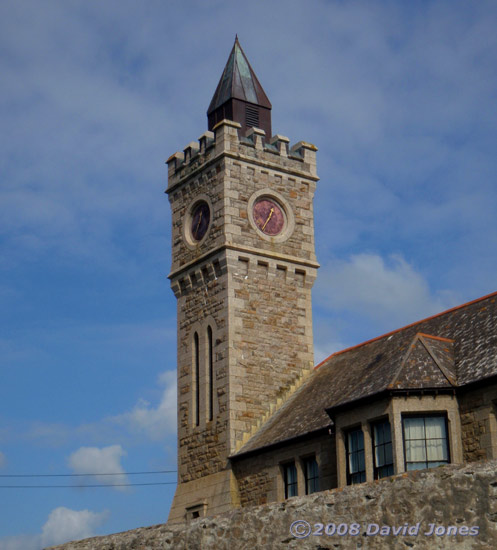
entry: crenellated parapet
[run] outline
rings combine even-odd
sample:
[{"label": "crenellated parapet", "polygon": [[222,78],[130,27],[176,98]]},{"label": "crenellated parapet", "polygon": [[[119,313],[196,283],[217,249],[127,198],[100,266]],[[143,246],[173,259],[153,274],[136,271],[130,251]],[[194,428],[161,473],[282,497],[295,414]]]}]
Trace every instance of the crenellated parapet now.
[{"label": "crenellated parapet", "polygon": [[208,131],[201,135],[197,142],[190,142],[182,152],[177,152],[167,159],[169,184],[167,189],[168,193],[182,183],[185,178],[191,178],[196,172],[205,168],[223,155],[261,165],[267,169],[274,165],[275,170],[284,171],[294,175],[317,180],[316,163],[316,157],[317,147],[310,143],[301,140],[291,147],[289,138],[278,134],[266,140],[265,131],[258,128],[252,128],[248,131],[246,136],[239,137],[240,124],[226,119],[218,123],[212,131]]}]

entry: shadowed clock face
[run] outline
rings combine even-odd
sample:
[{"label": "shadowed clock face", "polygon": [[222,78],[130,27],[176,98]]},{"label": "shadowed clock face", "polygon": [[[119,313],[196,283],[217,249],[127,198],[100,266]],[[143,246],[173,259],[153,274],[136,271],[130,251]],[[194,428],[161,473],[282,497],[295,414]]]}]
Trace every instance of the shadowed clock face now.
[{"label": "shadowed clock face", "polygon": [[206,202],[199,202],[193,210],[191,222],[190,229],[192,237],[195,241],[200,241],[205,235],[209,227],[210,219],[210,208]]},{"label": "shadowed clock face", "polygon": [[256,202],[253,207],[253,218],[256,225],[264,234],[271,236],[275,236],[281,233],[285,224],[285,216],[281,207],[275,200],[265,197]]}]

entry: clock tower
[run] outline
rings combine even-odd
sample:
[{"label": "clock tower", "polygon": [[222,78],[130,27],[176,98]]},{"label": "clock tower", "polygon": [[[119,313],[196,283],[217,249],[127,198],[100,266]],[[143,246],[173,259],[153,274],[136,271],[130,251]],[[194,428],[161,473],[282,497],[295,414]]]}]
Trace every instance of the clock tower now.
[{"label": "clock tower", "polygon": [[302,141],[290,148],[288,138],[280,135],[271,136],[271,105],[237,39],[208,110],[208,132],[168,159],[168,196],[172,211],[172,265],[169,277],[177,302],[178,436],[178,485],[168,521],[177,521],[224,512],[238,506],[237,483],[228,460],[282,403],[286,395],[301,382],[313,367],[311,292],[318,266],[315,256],[312,201],[316,185],[316,146]]}]

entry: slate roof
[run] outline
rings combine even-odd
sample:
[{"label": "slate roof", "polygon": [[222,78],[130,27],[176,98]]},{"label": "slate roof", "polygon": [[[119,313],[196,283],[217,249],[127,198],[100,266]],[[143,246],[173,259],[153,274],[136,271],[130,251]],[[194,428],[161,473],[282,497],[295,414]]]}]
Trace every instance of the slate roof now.
[{"label": "slate roof", "polygon": [[231,99],[237,99],[265,107],[271,110],[271,104],[241,47],[237,36],[235,42],[207,112],[208,115]]},{"label": "slate roof", "polygon": [[311,376],[241,449],[235,456],[280,443],[323,429],[331,427],[332,423],[326,411],[341,407],[352,406],[355,402],[380,396],[386,392],[431,390],[453,391],[466,385],[497,376],[497,292],[334,354],[317,366]]}]

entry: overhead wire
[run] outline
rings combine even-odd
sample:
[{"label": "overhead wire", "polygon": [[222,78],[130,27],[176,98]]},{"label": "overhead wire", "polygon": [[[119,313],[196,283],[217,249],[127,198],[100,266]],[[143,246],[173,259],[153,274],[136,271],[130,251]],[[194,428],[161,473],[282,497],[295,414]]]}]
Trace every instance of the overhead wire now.
[{"label": "overhead wire", "polygon": [[[177,473],[177,470],[159,470],[157,471],[116,472],[100,473],[84,473],[62,474],[0,474],[0,478],[44,478],[67,477],[112,476],[147,475]],[[0,489],[8,489],[6,488],[16,489],[27,488],[25,489],[44,488],[108,488],[121,487],[144,486],[172,485],[177,483],[174,480],[169,482],[155,482],[133,483],[119,483],[99,484],[61,485],[57,484],[49,485],[0,485]]]},{"label": "overhead wire", "polygon": [[142,483],[120,484],[102,484],[68,485],[0,485],[0,489],[13,488],[17,489],[24,488],[91,488],[111,488],[120,487],[143,486],[149,486],[168,485],[172,485],[177,483],[175,482],[151,482],[149,483]]},{"label": "overhead wire", "polygon": [[177,473],[177,470],[161,470],[159,471],[149,471],[127,472],[94,473],[84,473],[62,474],[0,474],[0,478],[11,477],[19,478],[26,477],[72,477],[95,476],[106,476],[129,475],[159,474],[168,473]]}]

